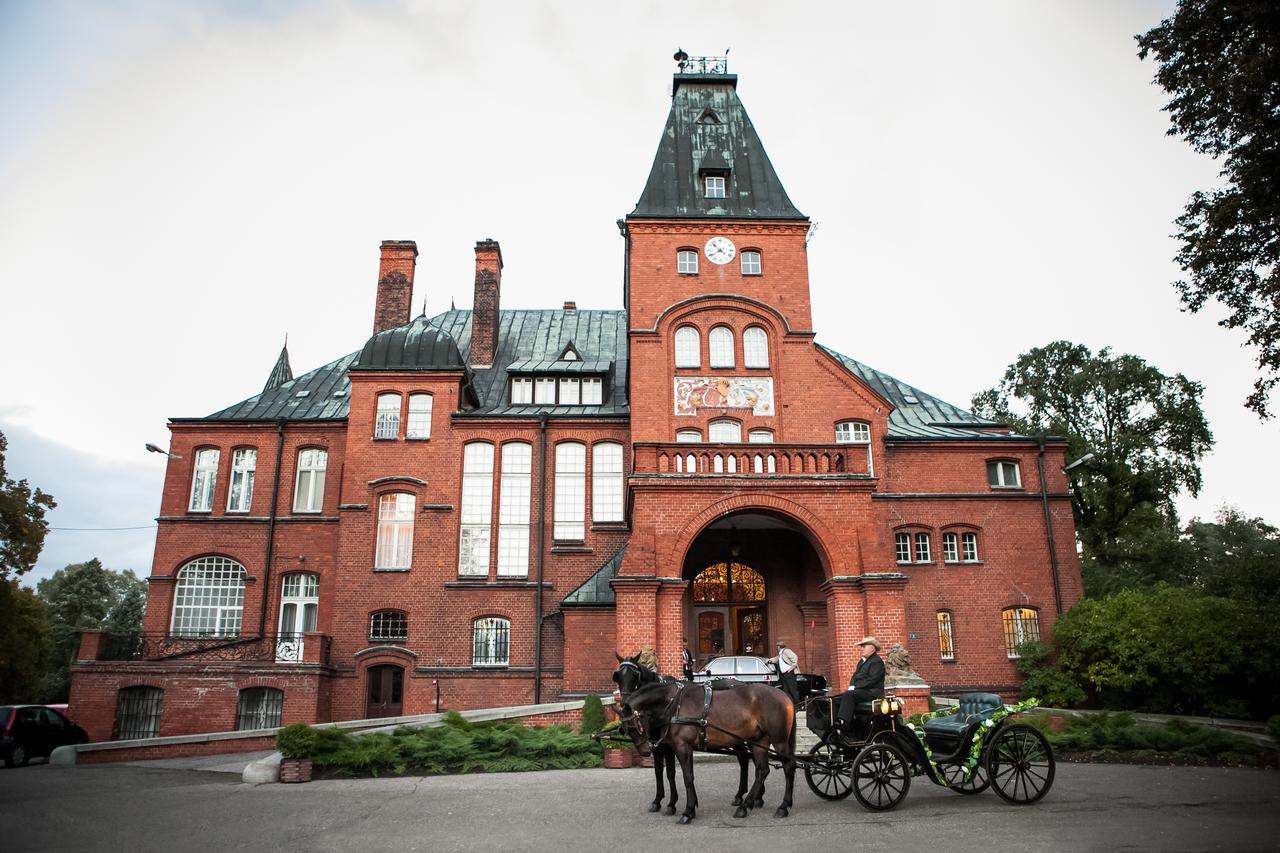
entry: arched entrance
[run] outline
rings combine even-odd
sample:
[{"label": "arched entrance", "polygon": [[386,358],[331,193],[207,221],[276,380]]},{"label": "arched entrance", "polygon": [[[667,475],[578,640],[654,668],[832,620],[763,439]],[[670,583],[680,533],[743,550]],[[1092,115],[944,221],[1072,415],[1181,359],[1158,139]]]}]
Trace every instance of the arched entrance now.
[{"label": "arched entrance", "polygon": [[825,576],[820,557],[810,541],[808,531],[789,517],[760,510],[744,510],[721,517],[704,528],[692,541],[684,558],[683,577],[689,581],[685,609],[685,634],[697,668],[720,655],[774,656],[776,640],[785,640],[799,655],[803,672],[828,673],[826,600],[821,588]]}]

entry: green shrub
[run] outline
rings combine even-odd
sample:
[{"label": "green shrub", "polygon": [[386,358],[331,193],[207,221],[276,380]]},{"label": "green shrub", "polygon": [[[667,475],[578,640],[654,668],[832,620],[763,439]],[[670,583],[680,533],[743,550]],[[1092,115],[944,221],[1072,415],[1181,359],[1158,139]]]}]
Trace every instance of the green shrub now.
[{"label": "green shrub", "polygon": [[1235,754],[1254,754],[1256,750],[1249,741],[1219,729],[1197,725],[1176,719],[1163,724],[1138,724],[1128,712],[1067,717],[1063,731],[1046,733],[1054,748],[1070,751],[1104,753],[1137,753],[1148,756],[1158,753],[1175,754],[1184,759],[1198,762],[1215,758],[1222,761]]},{"label": "green shrub", "polygon": [[1042,706],[1053,708],[1074,708],[1085,700],[1086,694],[1074,678],[1049,662],[1051,648],[1037,640],[1021,643],[1017,649],[1019,656],[1017,667],[1024,676],[1021,692],[1022,699],[1038,698]]},{"label": "green shrub", "polygon": [[590,694],[585,697],[582,712],[582,718],[580,730],[582,734],[591,734],[604,728],[605,720],[604,707],[598,695]]},{"label": "green shrub", "polygon": [[319,731],[305,724],[295,723],[280,729],[277,734],[276,745],[284,758],[297,759],[313,758],[315,754]]}]

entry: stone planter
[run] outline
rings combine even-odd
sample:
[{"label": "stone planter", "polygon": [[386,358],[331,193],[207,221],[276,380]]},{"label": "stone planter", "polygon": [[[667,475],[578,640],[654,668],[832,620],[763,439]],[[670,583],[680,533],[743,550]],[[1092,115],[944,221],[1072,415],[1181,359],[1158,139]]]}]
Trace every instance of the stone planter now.
[{"label": "stone planter", "polygon": [[311,759],[281,758],[279,782],[284,783],[303,783],[311,781],[313,765]]},{"label": "stone planter", "polygon": [[611,769],[622,769],[631,768],[633,765],[635,754],[634,750],[630,748],[606,748],[604,751],[604,767]]}]

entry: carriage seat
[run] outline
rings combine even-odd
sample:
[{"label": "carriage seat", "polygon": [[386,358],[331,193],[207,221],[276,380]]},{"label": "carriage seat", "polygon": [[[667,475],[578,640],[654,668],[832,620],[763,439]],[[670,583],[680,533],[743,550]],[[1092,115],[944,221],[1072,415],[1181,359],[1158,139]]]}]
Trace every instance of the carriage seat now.
[{"label": "carriage seat", "polygon": [[924,723],[924,729],[927,734],[939,734],[954,737],[962,736],[970,724],[987,719],[1004,707],[1003,702],[998,695],[987,693],[967,693],[960,696],[958,712],[950,715],[929,720]]}]

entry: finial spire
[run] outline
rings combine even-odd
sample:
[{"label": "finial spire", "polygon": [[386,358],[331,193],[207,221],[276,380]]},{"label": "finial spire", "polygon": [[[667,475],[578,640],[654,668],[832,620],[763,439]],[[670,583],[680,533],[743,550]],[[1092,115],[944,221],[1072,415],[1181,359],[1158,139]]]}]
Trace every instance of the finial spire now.
[{"label": "finial spire", "polygon": [[263,393],[276,389],[291,381],[293,377],[287,347],[288,336],[286,332],[284,345],[263,389]]}]

